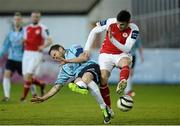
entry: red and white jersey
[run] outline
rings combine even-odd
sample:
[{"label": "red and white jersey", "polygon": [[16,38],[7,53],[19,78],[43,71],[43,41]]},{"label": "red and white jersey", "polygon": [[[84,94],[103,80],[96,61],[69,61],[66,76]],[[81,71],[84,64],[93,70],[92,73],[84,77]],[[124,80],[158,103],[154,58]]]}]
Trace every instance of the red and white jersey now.
[{"label": "red and white jersey", "polygon": [[100,53],[115,54],[121,54],[123,52],[129,52],[130,48],[131,49],[137,38],[139,31],[138,26],[133,23],[129,23],[129,27],[122,31],[121,32],[117,26],[117,22],[116,18],[108,18],[110,19],[98,22],[96,28],[93,29],[90,34],[88,38],[87,42],[85,46],[85,50],[89,50],[89,49],[91,46],[92,40],[93,42],[93,37],[95,33],[99,33],[103,31],[110,29],[108,28],[110,27],[112,35],[115,40],[115,42],[109,39],[108,32],[107,30],[106,35],[106,36],[104,41],[100,50]]},{"label": "red and white jersey", "polygon": [[39,46],[43,45],[45,41],[49,36],[49,31],[46,26],[42,25],[43,24],[39,24],[35,25],[31,24],[27,26],[24,30],[25,47],[25,50],[33,51],[37,51]]}]

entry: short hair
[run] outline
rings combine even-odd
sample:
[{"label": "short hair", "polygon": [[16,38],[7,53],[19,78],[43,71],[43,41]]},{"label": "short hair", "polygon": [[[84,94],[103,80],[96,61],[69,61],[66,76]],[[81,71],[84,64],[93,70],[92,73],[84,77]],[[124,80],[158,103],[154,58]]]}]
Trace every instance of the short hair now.
[{"label": "short hair", "polygon": [[64,49],[64,47],[58,44],[54,44],[56,45],[52,45],[49,50],[48,54],[50,55],[51,51],[53,50],[57,50],[58,51],[60,47]]},{"label": "short hair", "polygon": [[129,22],[131,17],[131,15],[127,10],[123,10],[119,12],[117,16],[117,21],[122,22]]},{"label": "short hair", "polygon": [[15,11],[14,16],[18,16],[21,17],[22,16],[20,12],[16,12]]},{"label": "short hair", "polygon": [[31,15],[33,13],[40,14],[41,17],[41,12],[38,10],[34,10],[36,11],[32,11]]}]

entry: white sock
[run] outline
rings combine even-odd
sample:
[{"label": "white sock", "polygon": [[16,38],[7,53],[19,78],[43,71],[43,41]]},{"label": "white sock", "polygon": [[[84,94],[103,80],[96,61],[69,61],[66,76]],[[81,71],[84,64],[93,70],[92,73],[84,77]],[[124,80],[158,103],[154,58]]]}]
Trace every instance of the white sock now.
[{"label": "white sock", "polygon": [[96,99],[96,100],[100,106],[101,110],[102,109],[106,108],[106,105],[101,95],[99,88],[95,82],[93,81],[92,81],[87,85],[91,93]]},{"label": "white sock", "polygon": [[36,87],[33,83],[30,88],[31,90],[31,94],[34,95],[36,94]]},{"label": "white sock", "polygon": [[78,86],[83,88],[87,88],[87,84],[82,81],[79,81],[75,83],[78,85]]},{"label": "white sock", "polygon": [[129,76],[128,80],[127,81],[127,86],[124,91],[125,95],[126,94],[130,91],[132,90],[132,77]]},{"label": "white sock", "polygon": [[11,85],[10,78],[8,78],[4,77],[3,80],[3,84],[4,96],[10,98],[10,91]]}]

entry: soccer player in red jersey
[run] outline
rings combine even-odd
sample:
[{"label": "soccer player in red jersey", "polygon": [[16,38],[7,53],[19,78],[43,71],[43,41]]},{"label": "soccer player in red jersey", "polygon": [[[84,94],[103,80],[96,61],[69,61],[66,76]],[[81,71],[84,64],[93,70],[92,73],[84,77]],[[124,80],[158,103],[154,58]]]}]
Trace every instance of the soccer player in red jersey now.
[{"label": "soccer player in red jersey", "polygon": [[38,84],[42,86],[43,89],[44,85],[45,84],[35,78],[35,76],[41,63],[43,57],[42,50],[47,47],[52,43],[52,40],[49,34],[49,31],[47,27],[40,23],[41,13],[37,11],[37,12],[35,11],[31,13],[31,18],[32,24],[28,25],[24,30],[24,52],[22,64],[24,80],[25,80],[23,97],[22,95],[21,101],[24,101],[29,91],[30,85],[33,83],[40,83]]},{"label": "soccer player in red jersey", "polygon": [[[98,22],[94,28],[91,31],[88,37],[85,47],[86,54],[89,55],[91,46],[92,46],[93,41],[95,38],[96,34],[106,31],[106,35],[104,41],[100,50],[99,61],[99,63],[101,71],[101,77],[102,79],[100,87],[101,93],[106,104],[110,107],[111,107],[110,93],[109,91],[108,82],[111,72],[114,67],[116,67],[120,69],[120,81],[117,86],[116,91],[119,94],[123,93],[123,92],[127,85],[127,80],[129,76],[130,71],[130,67],[132,63],[132,57],[129,53],[134,44],[135,43],[139,33],[139,30],[137,25],[133,23],[130,23],[131,16],[129,12],[125,10],[123,10],[118,13],[117,18],[110,18],[106,20]],[[112,110],[112,117],[113,115],[114,114]]]}]

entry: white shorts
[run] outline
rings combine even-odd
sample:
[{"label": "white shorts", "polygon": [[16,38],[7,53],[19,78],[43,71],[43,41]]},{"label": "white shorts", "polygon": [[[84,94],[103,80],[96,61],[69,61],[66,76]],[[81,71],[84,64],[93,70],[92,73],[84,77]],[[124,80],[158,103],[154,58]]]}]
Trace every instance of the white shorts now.
[{"label": "white shorts", "polygon": [[41,52],[33,51],[24,51],[22,63],[22,69],[23,75],[27,74],[31,74],[38,75],[36,74],[40,71],[38,71],[40,67],[41,61],[42,63],[43,54]]},{"label": "white shorts", "polygon": [[110,73],[114,67],[119,67],[118,64],[121,59],[125,57],[130,58],[131,62],[132,61],[132,57],[131,54],[128,53],[114,54],[101,53],[99,56],[98,62],[100,66],[100,69],[103,70],[108,70]]}]

